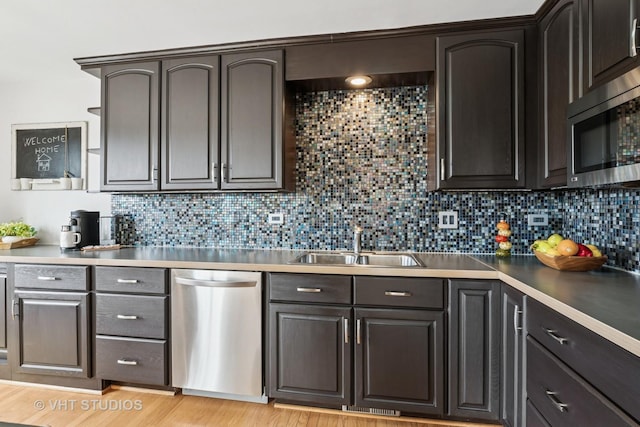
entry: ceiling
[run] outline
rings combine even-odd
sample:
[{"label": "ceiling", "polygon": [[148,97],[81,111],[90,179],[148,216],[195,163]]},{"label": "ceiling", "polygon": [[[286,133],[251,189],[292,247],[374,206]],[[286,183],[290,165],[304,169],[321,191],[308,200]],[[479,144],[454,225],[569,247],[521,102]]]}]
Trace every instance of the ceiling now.
[{"label": "ceiling", "polygon": [[55,79],[72,78],[80,70],[72,58],[273,38],[405,27],[438,23],[534,14],[544,0],[274,0],[270,1],[252,0],[53,0],[0,0],[0,84],[35,79]]}]

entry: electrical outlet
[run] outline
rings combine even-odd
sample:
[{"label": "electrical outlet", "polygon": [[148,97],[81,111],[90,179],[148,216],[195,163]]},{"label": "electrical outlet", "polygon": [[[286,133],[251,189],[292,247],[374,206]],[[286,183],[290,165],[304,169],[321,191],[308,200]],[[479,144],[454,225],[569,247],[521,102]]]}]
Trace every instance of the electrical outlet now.
[{"label": "electrical outlet", "polygon": [[438,228],[443,229],[458,229],[458,211],[442,211],[438,213]]},{"label": "electrical outlet", "polygon": [[270,213],[268,216],[268,224],[271,224],[280,225],[284,224],[284,214],[282,213]]},{"label": "electrical outlet", "polygon": [[542,214],[531,214],[527,215],[527,220],[528,226],[547,226],[548,224],[548,215],[546,214],[540,213]]}]

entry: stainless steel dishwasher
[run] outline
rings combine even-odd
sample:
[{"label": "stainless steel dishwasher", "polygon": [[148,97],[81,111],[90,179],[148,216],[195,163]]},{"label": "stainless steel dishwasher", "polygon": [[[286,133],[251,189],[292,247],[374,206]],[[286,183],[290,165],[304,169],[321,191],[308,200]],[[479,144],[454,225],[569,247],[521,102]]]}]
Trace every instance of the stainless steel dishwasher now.
[{"label": "stainless steel dishwasher", "polygon": [[262,273],[254,272],[173,269],[171,273],[172,386],[182,388],[183,394],[187,394],[264,403],[269,399],[264,395],[262,353]]}]

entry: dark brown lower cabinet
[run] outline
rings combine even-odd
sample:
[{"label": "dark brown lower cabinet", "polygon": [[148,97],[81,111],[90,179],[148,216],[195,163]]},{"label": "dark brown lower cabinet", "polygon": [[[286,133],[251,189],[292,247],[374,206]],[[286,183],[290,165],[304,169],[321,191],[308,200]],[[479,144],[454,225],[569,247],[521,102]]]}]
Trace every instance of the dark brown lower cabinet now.
[{"label": "dark brown lower cabinet", "polygon": [[17,373],[83,378],[91,377],[89,358],[89,292],[60,292],[15,290],[12,304],[15,315],[12,341],[16,345],[11,348],[13,371]]},{"label": "dark brown lower cabinet", "polygon": [[6,276],[0,276],[0,379],[10,379],[10,370],[7,357],[8,356],[7,331],[7,316],[9,316],[7,302],[8,301],[7,294]]},{"label": "dark brown lower cabinet", "polygon": [[448,415],[468,419],[477,419],[497,421],[499,417],[500,395],[500,282],[483,280],[450,280],[449,295],[450,308],[449,306],[448,383],[448,398],[449,406]]},{"label": "dark brown lower cabinet", "polygon": [[355,346],[355,406],[399,410],[405,412],[439,415],[443,414],[443,331],[444,313],[439,311],[355,308],[356,331]]},{"label": "dark brown lower cabinet", "polygon": [[524,305],[525,296],[520,292],[502,283],[502,330],[501,397],[501,419],[505,427],[518,427],[523,425],[523,412],[525,391],[524,378],[524,350],[525,346],[524,337]]},{"label": "dark brown lower cabinet", "polygon": [[338,407],[350,404],[351,388],[351,348],[350,338],[351,308],[305,305],[271,303],[269,309],[269,396],[278,399]]}]

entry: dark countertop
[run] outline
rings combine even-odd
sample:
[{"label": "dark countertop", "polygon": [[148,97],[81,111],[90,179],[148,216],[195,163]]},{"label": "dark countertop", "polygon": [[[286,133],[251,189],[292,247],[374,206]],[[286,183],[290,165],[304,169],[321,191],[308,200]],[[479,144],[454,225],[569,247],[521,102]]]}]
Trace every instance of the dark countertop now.
[{"label": "dark countertop", "polygon": [[[475,256],[474,258],[497,270],[500,274],[500,279],[535,299],[556,310],[640,356],[640,301],[640,275],[609,268],[605,268],[588,272],[576,272],[560,271],[544,266],[533,256],[513,256],[504,260],[491,256]],[[617,332],[611,332],[611,327]]]},{"label": "dark countertop", "polygon": [[504,259],[489,255],[479,255],[416,253],[428,268],[387,268],[364,266],[333,266],[290,264],[289,262],[305,250],[271,250],[141,247],[107,251],[61,253],[57,246],[40,245],[32,247],[0,251],[0,263],[28,263],[150,267],[233,270],[322,274],[335,274],[482,279],[499,279],[633,353],[640,357],[640,275],[608,268],[590,272],[570,272],[558,271],[542,265],[534,256],[514,256]]}]

